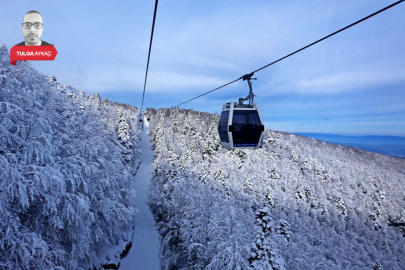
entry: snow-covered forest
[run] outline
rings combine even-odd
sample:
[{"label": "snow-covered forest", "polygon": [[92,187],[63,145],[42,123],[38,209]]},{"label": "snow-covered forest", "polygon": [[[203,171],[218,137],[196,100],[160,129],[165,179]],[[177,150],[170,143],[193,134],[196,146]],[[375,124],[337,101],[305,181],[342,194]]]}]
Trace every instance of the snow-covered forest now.
[{"label": "snow-covered forest", "polygon": [[118,243],[134,225],[136,209],[134,208],[135,190],[131,180],[136,168],[134,165],[139,157],[139,127],[135,125],[138,112],[134,107],[111,103],[106,99],[102,101],[99,95],[87,95],[69,86],[62,86],[53,75],[50,79],[36,71],[29,62],[22,61],[15,67],[10,65],[8,49],[3,45],[0,49],[0,269],[80,269],[90,267],[97,259],[97,252],[101,249]]},{"label": "snow-covered forest", "polygon": [[149,108],[148,112],[151,117],[150,131],[156,153],[155,172],[150,193],[150,205],[158,224],[163,244],[162,264],[165,269],[372,269],[404,269],[405,261],[405,160],[323,142],[295,135],[266,130],[263,147],[256,150],[227,150],[221,147],[217,133],[218,116],[189,110],[167,109],[154,110]]},{"label": "snow-covered forest", "polygon": [[[275,270],[314,269],[405,269],[405,160],[327,143],[296,135],[266,130],[262,148],[254,150],[228,150],[221,147],[217,130],[219,115],[174,109],[147,109],[147,117],[151,118],[149,132],[155,154],[154,172],[149,191],[149,204],[155,219],[162,242],[160,266],[164,269],[271,269]],[[39,73],[28,62],[22,61],[15,67],[10,65],[8,49],[4,45],[0,49],[0,269],[99,269],[101,252],[127,240],[136,223],[134,175],[141,160],[140,128],[137,120],[138,110],[128,105],[115,103],[96,95],[90,95],[59,83],[55,76],[48,77]]]}]

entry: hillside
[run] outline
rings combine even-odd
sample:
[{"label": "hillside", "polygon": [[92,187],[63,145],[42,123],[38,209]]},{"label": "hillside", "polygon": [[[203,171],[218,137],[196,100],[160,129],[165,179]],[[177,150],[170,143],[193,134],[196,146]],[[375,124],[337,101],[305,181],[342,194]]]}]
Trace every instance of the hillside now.
[{"label": "hillside", "polygon": [[[176,109],[147,109],[147,116],[151,118],[149,132],[155,155],[153,176],[148,198],[162,241],[161,267],[165,269],[340,269],[403,269],[405,254],[405,160],[329,143],[296,135],[266,130],[262,149],[229,151],[221,147],[217,131],[219,115]],[[27,62],[22,61],[15,67],[10,65],[8,50],[4,45],[0,49],[0,269],[92,269],[100,267],[100,252],[128,241],[128,235],[133,231],[136,220],[134,175],[140,162],[140,131],[137,120],[138,110],[133,107],[104,100],[98,95],[88,95],[70,86],[61,85],[54,76],[49,78],[39,73]]]},{"label": "hillside", "polygon": [[8,49],[3,45],[0,49],[0,269],[88,269],[97,259],[97,253],[100,249],[114,245],[126,236],[125,232],[133,228],[136,210],[134,206],[135,190],[131,177],[135,173],[134,164],[138,162],[139,129],[136,120],[137,110],[132,107],[101,100],[99,95],[87,95],[71,87],[59,84],[55,77],[48,78],[35,70],[28,62],[22,61],[15,67],[10,65]]},{"label": "hillside", "polygon": [[186,110],[170,109],[150,110],[151,119],[150,130],[156,153],[155,172],[150,193],[150,205],[157,221],[163,240],[162,265],[167,269],[290,269],[403,269],[405,254],[405,160],[327,143],[300,136],[266,130],[263,148],[255,150],[241,150],[229,151],[221,147],[216,130],[219,116]]}]

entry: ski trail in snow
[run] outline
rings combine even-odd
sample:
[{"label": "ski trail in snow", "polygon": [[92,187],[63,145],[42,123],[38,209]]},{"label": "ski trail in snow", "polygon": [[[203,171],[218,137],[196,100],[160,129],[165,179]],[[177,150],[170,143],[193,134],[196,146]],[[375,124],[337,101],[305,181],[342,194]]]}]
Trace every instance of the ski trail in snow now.
[{"label": "ski trail in snow", "polygon": [[141,140],[142,162],[134,179],[136,186],[136,207],[139,211],[136,217],[135,235],[132,241],[132,247],[129,252],[129,253],[121,262],[120,270],[147,270],[160,269],[160,262],[159,258],[160,248],[160,244],[159,237],[152,214],[147,203],[147,194],[154,167],[153,168],[154,155],[151,149],[151,145],[149,136],[147,132],[149,129],[149,124],[144,118],[144,128],[141,134]]}]

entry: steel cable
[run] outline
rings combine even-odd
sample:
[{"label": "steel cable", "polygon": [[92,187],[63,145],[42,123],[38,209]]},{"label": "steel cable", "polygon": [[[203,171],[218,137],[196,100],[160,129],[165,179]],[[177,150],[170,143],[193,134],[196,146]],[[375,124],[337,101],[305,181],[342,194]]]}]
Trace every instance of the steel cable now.
[{"label": "steel cable", "polygon": [[[359,20],[328,35],[310,44],[283,57],[252,72],[253,74],[274,64],[295,54],[314,45],[318,43],[351,27],[372,17],[405,1],[405,0],[400,0],[367,16]],[[219,87],[202,94],[194,98],[188,100],[184,102],[177,105],[175,106],[177,107],[188,102],[198,98],[212,92],[231,84],[243,78],[243,76],[240,78],[223,85]]]},{"label": "steel cable", "polygon": [[148,57],[146,71],[144,85],[143,92],[141,109],[140,113],[142,113],[143,109],[144,100],[146,85],[148,72],[150,57],[152,45],[154,31],[156,16],[158,4],[158,0],[156,0],[155,3],[154,13],[152,27],[150,40]]}]

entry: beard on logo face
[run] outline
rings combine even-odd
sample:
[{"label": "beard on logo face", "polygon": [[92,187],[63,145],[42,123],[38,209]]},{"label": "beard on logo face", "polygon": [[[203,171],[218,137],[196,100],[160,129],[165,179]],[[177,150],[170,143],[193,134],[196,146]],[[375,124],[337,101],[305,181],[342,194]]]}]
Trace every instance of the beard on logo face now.
[{"label": "beard on logo face", "polygon": [[38,36],[35,34],[29,34],[27,37],[26,41],[30,44],[34,44],[38,42]]}]

